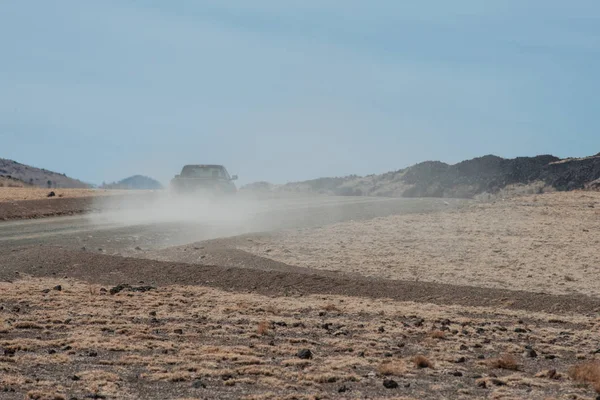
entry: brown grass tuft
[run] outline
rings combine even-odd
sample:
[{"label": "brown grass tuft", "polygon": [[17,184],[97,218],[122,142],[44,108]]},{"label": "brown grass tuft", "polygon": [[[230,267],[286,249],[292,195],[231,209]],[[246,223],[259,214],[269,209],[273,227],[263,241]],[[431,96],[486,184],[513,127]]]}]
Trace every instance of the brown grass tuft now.
[{"label": "brown grass tuft", "polygon": [[439,340],[445,339],[445,332],[444,332],[440,330],[434,330],[429,333],[429,336],[434,339],[441,339]]},{"label": "brown grass tuft", "polygon": [[263,336],[268,334],[270,330],[270,326],[269,322],[265,321],[261,321],[258,325],[257,332],[258,334],[263,335]]},{"label": "brown grass tuft", "polygon": [[35,391],[29,391],[27,394],[26,399],[37,400],[66,400],[66,397],[64,395],[56,393],[47,393],[37,390],[33,390]]},{"label": "brown grass tuft", "polygon": [[422,355],[418,355],[413,358],[413,361],[416,367],[421,368],[429,368],[433,369],[434,368],[434,364],[426,357]]},{"label": "brown grass tuft", "polygon": [[405,363],[400,361],[391,361],[389,362],[384,362],[378,367],[377,372],[381,375],[390,376],[388,375],[401,376],[406,372],[407,368]]},{"label": "brown grass tuft", "polygon": [[515,371],[519,369],[519,365],[513,356],[506,354],[501,357],[489,360],[489,365],[493,368],[495,368]]},{"label": "brown grass tuft", "polygon": [[333,311],[340,311],[340,309],[335,305],[330,303],[330,304],[325,305],[323,308],[323,310],[332,312]]},{"label": "brown grass tuft", "polygon": [[571,367],[568,373],[571,378],[572,379],[579,382],[591,384],[596,392],[600,394],[600,362],[595,361],[581,364]]}]

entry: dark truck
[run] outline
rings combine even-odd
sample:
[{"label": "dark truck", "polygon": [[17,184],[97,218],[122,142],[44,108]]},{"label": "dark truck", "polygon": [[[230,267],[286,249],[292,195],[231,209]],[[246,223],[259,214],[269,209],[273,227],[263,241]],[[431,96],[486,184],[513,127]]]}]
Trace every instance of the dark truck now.
[{"label": "dark truck", "polygon": [[185,165],[180,174],[175,177],[171,182],[171,189],[176,193],[182,194],[191,193],[204,193],[214,195],[220,195],[233,194],[237,192],[236,185],[232,182],[238,179],[236,175],[230,176],[224,166],[220,165]]}]

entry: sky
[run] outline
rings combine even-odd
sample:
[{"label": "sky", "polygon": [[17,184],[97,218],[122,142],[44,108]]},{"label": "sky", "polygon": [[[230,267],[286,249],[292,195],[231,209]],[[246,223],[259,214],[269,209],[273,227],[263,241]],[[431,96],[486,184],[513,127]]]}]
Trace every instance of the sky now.
[{"label": "sky", "polygon": [[187,163],[222,163],[244,183],[263,180],[278,183],[329,176],[364,175],[400,169],[424,160],[439,160],[451,163],[488,154],[510,157],[552,154],[560,157],[592,155],[600,152],[600,3],[596,0],[485,0],[363,1],[351,0],[229,0],[145,0],[0,0],[0,156],[62,173],[97,185],[140,173],[167,182]]}]

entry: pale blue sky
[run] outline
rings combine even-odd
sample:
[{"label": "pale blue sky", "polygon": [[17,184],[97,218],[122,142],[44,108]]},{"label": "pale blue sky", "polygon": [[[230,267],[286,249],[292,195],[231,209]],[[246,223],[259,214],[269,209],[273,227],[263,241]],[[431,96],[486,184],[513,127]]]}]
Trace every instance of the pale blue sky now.
[{"label": "pale blue sky", "polygon": [[491,153],[506,157],[551,153],[561,157],[590,155],[600,152],[600,1],[545,0],[365,1],[346,0],[252,1],[0,0],[0,156],[64,173],[94,183],[116,180],[139,172],[166,181],[185,163],[223,163],[244,182],[259,180],[281,182],[327,176],[378,173],[433,159],[454,162]]}]

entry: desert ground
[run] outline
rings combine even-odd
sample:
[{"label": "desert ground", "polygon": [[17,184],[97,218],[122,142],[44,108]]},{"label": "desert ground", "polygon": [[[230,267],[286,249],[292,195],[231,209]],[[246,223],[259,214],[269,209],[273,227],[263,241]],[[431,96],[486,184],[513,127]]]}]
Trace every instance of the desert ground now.
[{"label": "desert ground", "polygon": [[594,399],[600,391],[598,261],[600,193],[579,191],[518,197],[433,210],[343,220],[318,226],[292,227],[157,248],[109,243],[101,250],[72,240],[35,243],[0,241],[0,398],[5,399],[328,399],[429,399],[450,398],[473,399]]}]

